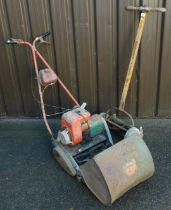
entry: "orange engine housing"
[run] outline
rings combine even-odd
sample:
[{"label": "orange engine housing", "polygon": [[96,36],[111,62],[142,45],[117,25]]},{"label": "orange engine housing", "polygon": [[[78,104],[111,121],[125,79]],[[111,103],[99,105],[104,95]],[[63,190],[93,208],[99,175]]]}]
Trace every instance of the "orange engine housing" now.
[{"label": "orange engine housing", "polygon": [[77,108],[63,114],[61,120],[62,126],[62,130],[67,129],[71,138],[72,145],[75,145],[79,143],[83,140],[82,132],[88,129],[90,125],[90,114],[87,110],[78,108]]}]

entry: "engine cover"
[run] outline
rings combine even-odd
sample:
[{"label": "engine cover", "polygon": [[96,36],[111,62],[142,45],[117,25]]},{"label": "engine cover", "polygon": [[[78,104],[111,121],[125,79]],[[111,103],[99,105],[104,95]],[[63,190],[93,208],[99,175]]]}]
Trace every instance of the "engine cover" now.
[{"label": "engine cover", "polygon": [[[82,133],[87,130],[89,129],[90,125],[90,114],[87,110],[78,108],[77,108],[63,114],[61,120],[62,125],[62,129],[63,131],[66,130],[71,139],[70,143],[67,144],[70,144],[75,145],[80,143],[83,139],[83,137]],[[69,142],[68,140],[67,142]]]}]

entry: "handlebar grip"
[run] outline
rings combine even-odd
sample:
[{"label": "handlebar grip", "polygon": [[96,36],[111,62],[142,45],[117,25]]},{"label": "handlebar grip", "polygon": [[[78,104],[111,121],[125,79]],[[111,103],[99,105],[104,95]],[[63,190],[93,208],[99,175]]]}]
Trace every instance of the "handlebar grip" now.
[{"label": "handlebar grip", "polygon": [[5,44],[17,44],[18,42],[14,40],[9,39],[5,41]]},{"label": "handlebar grip", "polygon": [[130,11],[134,11],[147,12],[152,12],[150,11],[155,12],[166,12],[166,8],[155,8],[144,6],[137,7],[135,6],[127,6],[126,9]]},{"label": "handlebar grip", "polygon": [[45,32],[41,34],[41,37],[44,38],[50,35],[50,32]]},{"label": "handlebar grip", "polygon": [[7,40],[4,42],[7,44],[17,44],[23,41],[22,39],[17,39],[11,38]]}]

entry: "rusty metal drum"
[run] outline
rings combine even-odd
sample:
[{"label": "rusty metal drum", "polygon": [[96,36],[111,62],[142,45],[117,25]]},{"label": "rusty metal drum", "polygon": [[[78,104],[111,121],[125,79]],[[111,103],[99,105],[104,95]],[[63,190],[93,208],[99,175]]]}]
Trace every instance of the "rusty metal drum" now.
[{"label": "rusty metal drum", "polygon": [[153,175],[155,169],[152,157],[150,152],[147,146],[141,137],[137,135],[133,135],[123,140],[100,153],[86,163],[80,166],[81,173],[83,177],[84,181],[88,187],[92,192],[102,203],[106,205],[110,205],[117,199],[130,189],[140,183],[144,181]]}]

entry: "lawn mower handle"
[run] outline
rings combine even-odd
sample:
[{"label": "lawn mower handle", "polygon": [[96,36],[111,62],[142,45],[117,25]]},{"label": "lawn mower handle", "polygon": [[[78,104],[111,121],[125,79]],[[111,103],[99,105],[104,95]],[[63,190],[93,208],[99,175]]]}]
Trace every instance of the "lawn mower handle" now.
[{"label": "lawn mower handle", "polygon": [[128,6],[127,5],[126,10],[133,11],[148,12],[166,12],[166,9],[164,8],[154,8],[146,6],[142,6],[138,7],[139,6],[135,7],[137,6]]},{"label": "lawn mower handle", "polygon": [[[6,41],[5,43],[8,44],[14,44],[25,45],[29,47],[32,51],[32,55],[35,68],[36,76],[38,79],[39,69],[38,71],[37,55],[42,62],[47,68],[52,70],[52,69],[40,53],[36,48],[36,46],[37,42],[42,41],[40,40],[50,35],[50,32],[46,32],[44,33],[43,33],[39,36],[35,37],[33,43],[27,42],[29,41],[24,41],[20,39],[15,39],[11,38]],[[47,120],[46,114],[45,112],[43,96],[40,84],[39,83],[37,78],[38,92],[39,90],[40,101],[43,117],[43,119],[45,123],[47,129],[49,133],[52,138],[53,140],[54,138],[54,137],[51,129]],[[68,89],[60,79],[57,75],[57,80],[60,85],[64,90],[72,101],[79,107],[80,107],[79,103],[77,101]]]},{"label": "lawn mower handle", "polygon": [[[46,37],[50,35],[50,32],[45,32],[43,33],[39,36],[35,37],[35,38],[32,44],[30,42],[24,41],[21,39],[15,39],[11,38],[6,41],[5,43],[8,44],[12,44],[27,45],[32,51],[33,59],[35,67],[37,66],[37,62],[36,55],[37,55],[44,65],[48,68],[52,70],[52,68],[50,66],[43,57],[40,53],[36,48],[36,46],[37,42]],[[61,80],[57,75],[57,79],[60,85],[64,90],[72,101],[73,101],[75,105],[79,107],[81,105],[78,102],[71,93]],[[37,69],[38,71],[38,66]]]},{"label": "lawn mower handle", "polygon": [[[6,39],[5,44],[24,44],[22,39],[17,39],[11,38],[7,40]],[[33,40],[36,40],[36,42],[41,40],[42,39],[43,39],[51,34],[50,32],[45,32],[43,33],[39,36],[35,36],[37,37]]]}]

